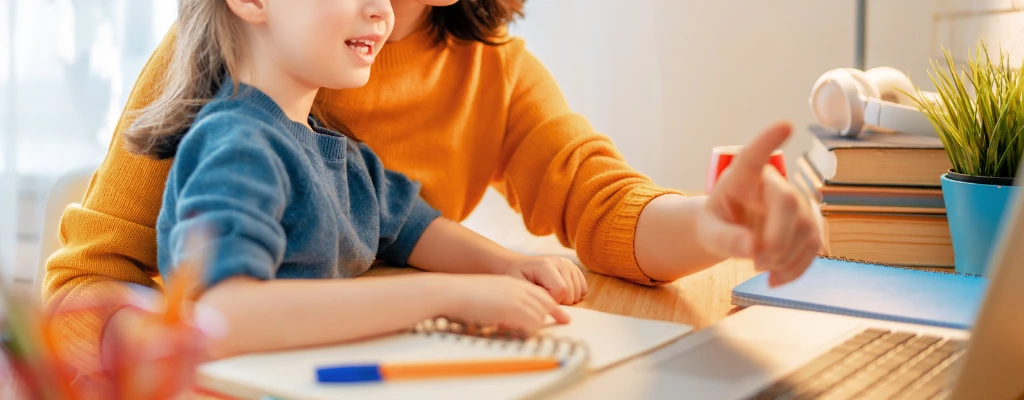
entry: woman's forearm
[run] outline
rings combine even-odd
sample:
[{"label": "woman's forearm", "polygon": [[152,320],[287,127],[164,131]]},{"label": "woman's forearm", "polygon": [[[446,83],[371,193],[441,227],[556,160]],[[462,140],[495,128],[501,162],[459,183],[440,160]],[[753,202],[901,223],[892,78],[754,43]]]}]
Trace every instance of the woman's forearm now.
[{"label": "woman's forearm", "polygon": [[707,198],[703,196],[690,197],[672,194],[667,194],[656,198],[649,202],[640,214],[634,240],[635,255],[640,268],[650,278],[660,281],[672,281],[700,271],[724,260],[708,252],[697,240],[697,219]]},{"label": "woman's forearm", "polygon": [[495,274],[502,273],[511,260],[521,256],[482,236],[458,223],[439,217],[429,225],[414,248],[408,260],[409,264],[421,269],[434,272],[461,273],[480,273]]},{"label": "woman's forearm", "polygon": [[415,274],[342,280],[281,280],[261,281],[250,278],[233,278],[216,285],[201,297],[200,302],[218,311],[225,320],[228,332],[225,337],[213,340],[210,346],[210,354],[214,359],[256,351],[268,351],[341,342],[399,331],[423,320],[444,314],[453,303],[439,281],[442,277],[429,274]]}]

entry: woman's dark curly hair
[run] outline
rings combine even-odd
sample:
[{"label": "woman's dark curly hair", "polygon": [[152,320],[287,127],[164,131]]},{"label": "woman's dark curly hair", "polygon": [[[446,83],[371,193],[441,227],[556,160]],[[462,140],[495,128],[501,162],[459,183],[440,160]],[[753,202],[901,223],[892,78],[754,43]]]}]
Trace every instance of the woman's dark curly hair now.
[{"label": "woman's dark curly hair", "polygon": [[439,7],[433,7],[428,16],[428,23],[439,41],[449,38],[467,41],[475,41],[493,45],[496,39],[502,36],[502,29],[509,23],[523,15],[524,0],[461,0],[449,6]]}]

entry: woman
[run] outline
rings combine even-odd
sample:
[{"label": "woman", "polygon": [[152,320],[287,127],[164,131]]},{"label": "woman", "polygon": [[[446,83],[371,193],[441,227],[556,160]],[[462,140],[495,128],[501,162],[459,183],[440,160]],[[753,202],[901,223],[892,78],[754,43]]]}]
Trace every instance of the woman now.
[{"label": "woman", "polygon": [[[489,185],[498,189],[522,216],[530,232],[539,235],[555,234],[564,245],[575,248],[580,259],[589,269],[647,285],[662,284],[701,270],[728,257],[753,257],[758,268],[771,271],[773,285],[793,280],[806,269],[820,245],[812,210],[778,174],[764,166],[769,153],[786,139],[790,130],[787,124],[773,126],[754,141],[709,197],[685,197],[675,190],[661,188],[628,166],[608,138],[595,133],[584,118],[570,112],[553,78],[518,39],[504,37],[504,26],[521,14],[522,0],[393,0],[395,30],[376,60],[368,86],[339,92],[322,91],[317,100],[321,121],[344,126],[376,151],[386,166],[423,183],[422,197],[449,219],[462,220],[472,211]],[[133,121],[133,113],[153,101],[174,48],[173,29],[151,58],[135,86],[104,163],[98,168],[82,205],[68,208],[61,223],[64,247],[48,261],[44,292],[54,307],[72,304],[101,292],[129,292],[127,283],[159,288],[154,227],[171,161],[156,161],[127,153],[122,135]],[[71,349],[80,355],[86,372],[99,369],[99,343],[105,328],[139,325],[145,313],[116,305],[92,312],[69,314],[60,322]]]}]

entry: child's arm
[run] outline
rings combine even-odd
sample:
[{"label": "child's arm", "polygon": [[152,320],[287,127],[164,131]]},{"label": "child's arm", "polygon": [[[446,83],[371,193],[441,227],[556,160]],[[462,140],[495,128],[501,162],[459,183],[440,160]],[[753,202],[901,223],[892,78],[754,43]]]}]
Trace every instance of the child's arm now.
[{"label": "child's arm", "polygon": [[[291,197],[291,182],[284,162],[274,149],[277,139],[276,135],[238,116],[221,114],[200,119],[182,141],[168,177],[166,197],[158,224],[158,254],[161,273],[166,278],[171,270],[189,257],[203,257],[195,260],[205,266],[203,283],[213,286],[226,279],[242,275],[259,279],[271,279],[282,261],[287,245],[287,237],[280,221]],[[200,232],[208,239],[198,243],[185,239]],[[161,225],[170,223],[169,230]]]},{"label": "child's arm", "polygon": [[399,331],[425,319],[443,315],[486,324],[499,324],[531,332],[543,326],[546,316],[550,314],[559,322],[568,322],[568,317],[543,289],[524,281],[502,276],[434,274],[410,274],[405,275],[338,280],[278,280],[262,281],[246,277],[236,277],[225,281],[205,293],[200,302],[222,313],[228,328],[228,336],[213,341],[209,347],[211,357],[218,358],[256,351],[267,351],[348,341]]},{"label": "child's arm", "polygon": [[518,261],[527,257],[509,250],[455,222],[439,218],[428,226],[410,255],[408,263],[422,269],[437,272],[503,274]]},{"label": "child's arm", "polygon": [[557,303],[572,304],[580,301],[587,292],[587,283],[580,269],[569,260],[559,257],[530,257],[515,253],[464,227],[457,223],[437,217],[439,213],[428,205],[419,195],[419,185],[400,173],[384,169],[379,159],[365,144],[359,144],[367,168],[374,182],[381,211],[381,237],[378,256],[394,265],[410,265],[432,272],[491,274],[509,275],[544,287]]},{"label": "child's arm", "polygon": [[559,257],[530,257],[513,252],[455,222],[439,218],[432,223],[423,233],[408,259],[409,264],[428,271],[456,273],[480,273],[508,275],[525,280],[545,288],[557,303],[572,304],[579,302],[588,291],[588,286],[582,271],[573,263],[567,259]]}]

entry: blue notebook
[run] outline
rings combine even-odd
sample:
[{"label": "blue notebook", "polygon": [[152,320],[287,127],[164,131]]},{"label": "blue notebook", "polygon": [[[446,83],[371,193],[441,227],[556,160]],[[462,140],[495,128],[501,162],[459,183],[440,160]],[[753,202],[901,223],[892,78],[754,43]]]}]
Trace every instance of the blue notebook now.
[{"label": "blue notebook", "polygon": [[732,293],[732,304],[739,306],[765,305],[815,311],[960,329],[970,329],[980,308],[988,281],[983,277],[869,264],[830,258],[817,258],[800,279],[776,288],[768,288],[766,272],[735,287]]}]

